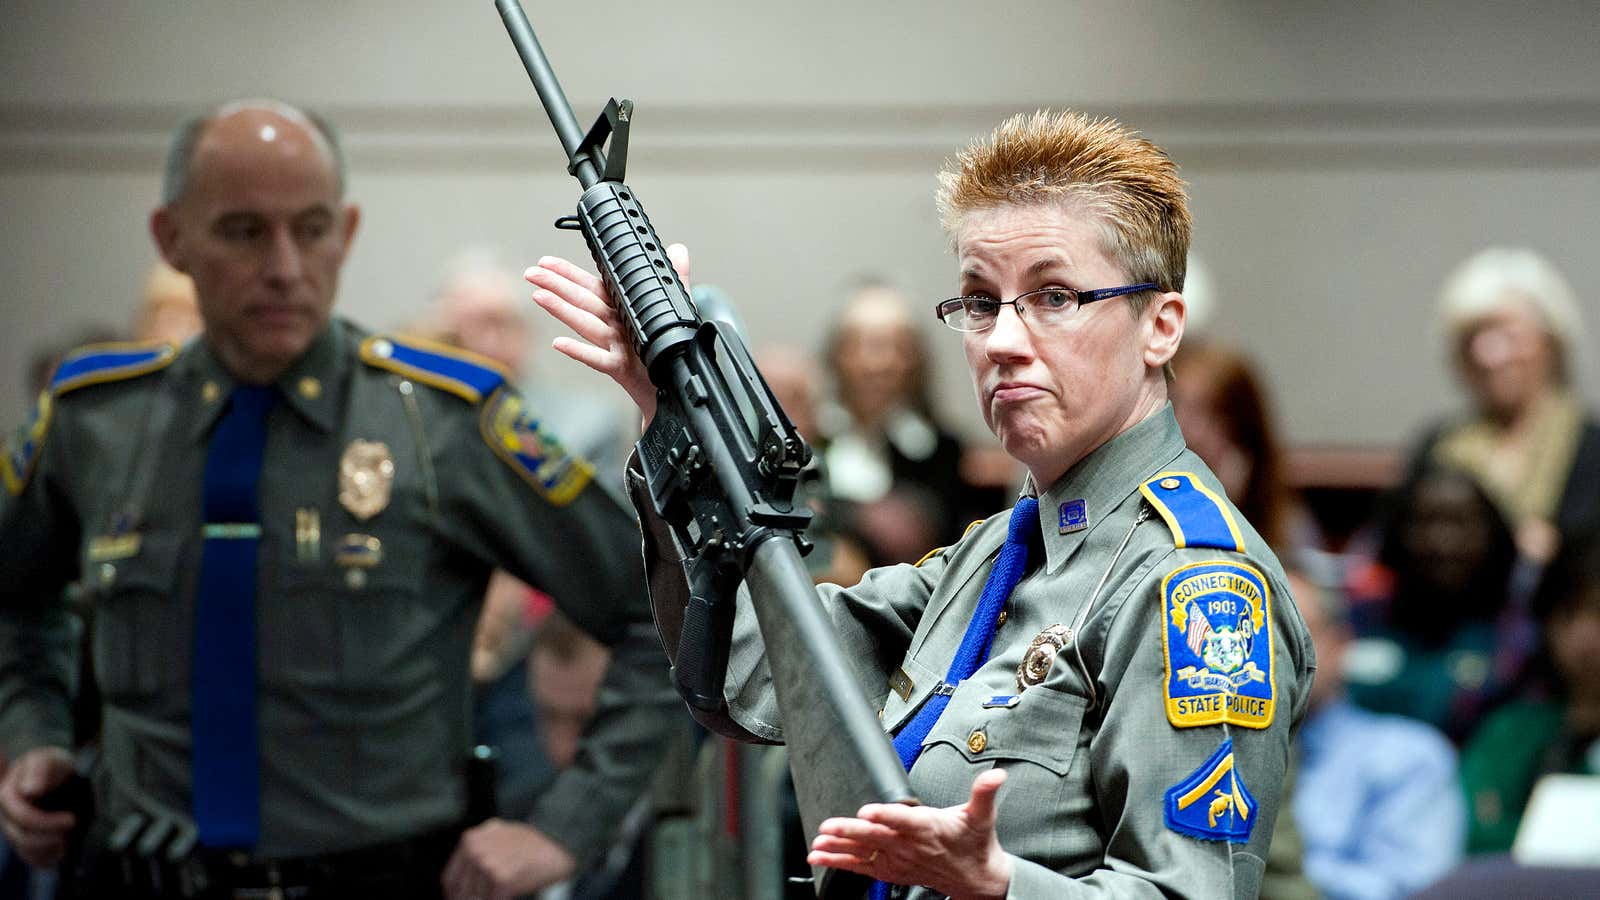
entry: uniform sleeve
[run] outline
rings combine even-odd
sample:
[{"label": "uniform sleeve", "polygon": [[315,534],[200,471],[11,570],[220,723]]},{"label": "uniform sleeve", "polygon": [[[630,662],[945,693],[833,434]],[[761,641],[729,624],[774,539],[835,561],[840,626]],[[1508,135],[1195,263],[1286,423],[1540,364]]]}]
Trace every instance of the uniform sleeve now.
[{"label": "uniform sleeve", "polygon": [[[1017,858],[1009,896],[1018,900],[1042,898],[1141,897],[1256,898],[1275,820],[1282,803],[1292,726],[1303,716],[1314,662],[1302,624],[1284,587],[1272,583],[1272,686],[1275,711],[1264,729],[1224,723],[1177,728],[1166,714],[1166,612],[1162,592],[1163,576],[1184,562],[1168,557],[1146,564],[1108,608],[1101,641],[1091,632],[1088,645],[1105,647],[1096,686],[1104,705],[1088,747],[1092,784],[1106,842],[1104,867],[1075,879]],[[1204,833],[1209,821],[1225,831],[1229,821],[1246,833],[1230,839]],[[1176,825],[1168,817],[1169,804],[1186,803]],[[1231,791],[1235,778],[1242,790]]]},{"label": "uniform sleeve", "polygon": [[[919,566],[892,566],[869,571],[858,585],[847,589],[824,584],[817,589],[837,633],[843,653],[854,668],[865,697],[879,701],[887,691],[887,674],[903,659],[916,626],[945,565],[943,554],[936,554]],[[720,734],[751,742],[782,743],[782,728],[769,666],[749,592],[741,586],[725,687],[726,707],[716,713],[690,709],[698,721]],[[649,573],[652,608],[660,637],[669,655],[675,657],[688,590],[682,554],[665,522],[653,513],[636,456],[628,463],[628,491],[644,526],[646,567]]]},{"label": "uniform sleeve", "polygon": [[648,621],[644,573],[638,557],[639,527],[615,496],[595,483],[587,462],[567,454],[555,436],[542,429],[512,433],[508,438],[538,444],[540,456],[501,456],[489,444],[503,436],[491,433],[487,418],[495,414],[491,399],[477,420],[455,429],[436,456],[441,508],[440,526],[455,543],[548,594],[572,621],[603,643],[613,646],[628,636],[631,623]]},{"label": "uniform sleeve", "polygon": [[[610,646],[611,658],[597,694],[595,715],[581,737],[574,765],[563,771],[535,807],[532,823],[569,850],[583,867],[605,852],[610,834],[647,786],[661,755],[656,751],[682,723],[668,680],[666,661],[650,634],[638,525],[614,496],[588,479],[585,463],[580,481],[562,479],[558,469],[539,469],[502,456],[489,447],[490,431],[481,427],[460,437],[440,458],[441,526],[460,544],[550,595],[561,611],[591,635]],[[541,431],[527,439],[541,443],[543,465],[559,466],[561,450],[553,435]]]},{"label": "uniform sleeve", "polygon": [[[66,585],[76,577],[76,548],[79,543],[79,525],[59,486],[57,471],[63,437],[48,434],[31,465],[14,469],[14,474],[27,476],[18,493],[0,488],[0,583],[5,586],[0,598],[0,750],[8,760],[38,746],[72,746],[70,700],[75,651],[70,621],[62,599]],[[3,451],[20,461],[16,444],[8,444]]]}]

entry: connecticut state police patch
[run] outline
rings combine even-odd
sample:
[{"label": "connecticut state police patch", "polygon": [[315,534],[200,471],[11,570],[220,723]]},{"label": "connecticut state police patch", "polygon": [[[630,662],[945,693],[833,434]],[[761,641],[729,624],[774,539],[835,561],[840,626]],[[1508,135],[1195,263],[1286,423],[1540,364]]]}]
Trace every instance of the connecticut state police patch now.
[{"label": "connecticut state police patch", "polygon": [[1270,590],[1264,575],[1249,565],[1221,559],[1185,565],[1168,574],[1162,584],[1166,715],[1173,726],[1182,728],[1227,723],[1258,729],[1270,726],[1274,711]]},{"label": "connecticut state police patch", "polygon": [[542,427],[531,415],[522,396],[514,391],[500,389],[485,406],[479,420],[483,437],[493,450],[552,504],[560,506],[571,502],[590,481],[594,470],[586,460],[568,453],[556,437]]},{"label": "connecticut state police patch", "polygon": [[49,392],[42,392],[39,396],[29,423],[18,430],[12,442],[8,444],[0,442],[0,477],[9,493],[15,496],[21,494],[31,476],[49,428],[53,406],[53,398]]}]

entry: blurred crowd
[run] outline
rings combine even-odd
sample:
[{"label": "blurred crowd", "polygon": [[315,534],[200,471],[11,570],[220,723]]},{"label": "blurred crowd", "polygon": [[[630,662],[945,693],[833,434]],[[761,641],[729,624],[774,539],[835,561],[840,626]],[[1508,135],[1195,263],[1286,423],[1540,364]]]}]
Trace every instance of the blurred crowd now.
[{"label": "blurred crowd", "polygon": [[[1294,575],[1297,601],[1313,635],[1319,664],[1311,713],[1298,737],[1290,815],[1280,818],[1278,877],[1267,880],[1264,897],[1400,898],[1445,878],[1471,856],[1509,853],[1537,784],[1550,773],[1600,774],[1600,424],[1574,385],[1588,346],[1573,290],[1551,264],[1531,250],[1492,248],[1465,260],[1440,289],[1437,321],[1464,399],[1459,412],[1419,426],[1395,484],[1375,495],[1367,523],[1353,533],[1333,533],[1296,488],[1269,384],[1252,352],[1203,333],[1188,335],[1173,367],[1172,400],[1185,436]],[[851,584],[869,567],[916,560],[1012,501],[1023,474],[996,446],[965,441],[937,413],[930,380],[929,308],[881,278],[861,278],[821,347],[759,345],[756,359],[786,412],[814,449],[807,494],[817,514],[811,568],[816,580]],[[490,584],[473,660],[480,739],[500,747],[500,809],[516,816],[572,757],[605,663],[606,649],[564,620],[541,593],[501,572]],[[506,370],[568,447],[595,462],[604,486],[615,490],[638,427],[616,403],[549,382],[532,364],[537,340],[520,276],[488,251],[473,249],[446,262],[423,319],[408,324],[411,334],[464,349]],[[152,272],[128,328],[95,327],[71,336],[71,344],[122,339],[185,342],[201,327],[187,278],[163,267]],[[630,896],[640,881],[623,875],[640,854],[623,853],[562,889],[574,896]],[[37,392],[66,346],[42,348],[28,373]]]},{"label": "blurred crowd", "polygon": [[[1186,437],[1296,576],[1295,597],[1314,637],[1319,664],[1310,713],[1299,735],[1291,823],[1299,829],[1304,877],[1324,896],[1339,898],[1403,897],[1435,884],[1441,896],[1472,895],[1473,859],[1510,853],[1537,786],[1547,774],[1600,774],[1600,440],[1600,425],[1573,386],[1586,341],[1570,285],[1548,261],[1528,249],[1490,248],[1463,262],[1445,281],[1438,300],[1438,331],[1464,396],[1460,411],[1418,428],[1418,440],[1401,461],[1399,480],[1374,498],[1370,518],[1352,535],[1327,534],[1291,481],[1264,380],[1247,352],[1204,338],[1186,341],[1175,364],[1174,404]],[[1525,834],[1516,848],[1524,859],[1539,860],[1541,848]],[[1300,896],[1290,885],[1262,896]]]}]

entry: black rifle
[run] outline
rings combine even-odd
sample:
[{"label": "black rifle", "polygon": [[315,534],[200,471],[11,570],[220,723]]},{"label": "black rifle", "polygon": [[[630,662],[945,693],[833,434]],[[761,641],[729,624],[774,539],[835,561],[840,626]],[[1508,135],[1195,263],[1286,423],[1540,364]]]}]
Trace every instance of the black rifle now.
[{"label": "black rifle", "polygon": [[499,764],[497,748],[489,745],[479,744],[472,747],[465,762],[465,772],[467,803],[465,827],[470,828],[499,816],[497,793]]},{"label": "black rifle", "polygon": [[[811,452],[779,406],[736,332],[724,323],[702,319],[633,191],[623,181],[632,103],[611,99],[589,132],[583,133],[518,0],[495,0],[497,8],[569,159],[568,170],[583,187],[576,214],[556,220],[557,228],[581,231],[629,337],[657,389],[657,412],[637,447],[654,510],[672,529],[688,556],[690,594],[672,677],[680,694],[697,709],[720,709],[738,586],[748,580],[780,707],[801,816],[810,834],[828,816],[851,816],[866,802],[915,802],[904,771],[844,655],[801,560],[810,513],[794,494]],[[860,896],[867,880],[851,873],[828,871],[816,880],[819,896]]]}]

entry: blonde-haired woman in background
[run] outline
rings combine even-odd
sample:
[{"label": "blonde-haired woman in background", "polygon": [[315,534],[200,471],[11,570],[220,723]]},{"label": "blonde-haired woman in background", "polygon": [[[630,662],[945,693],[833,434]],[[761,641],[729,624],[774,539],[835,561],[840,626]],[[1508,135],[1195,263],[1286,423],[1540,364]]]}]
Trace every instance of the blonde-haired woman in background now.
[{"label": "blonde-haired woman in background", "polygon": [[1409,467],[1414,472],[1431,461],[1466,470],[1483,484],[1513,523],[1521,556],[1540,567],[1559,549],[1560,535],[1600,521],[1600,426],[1571,385],[1585,334],[1572,287],[1552,263],[1530,249],[1495,247],[1481,251],[1458,266],[1442,288],[1439,315],[1456,370],[1472,401],[1470,413],[1431,429]]}]

